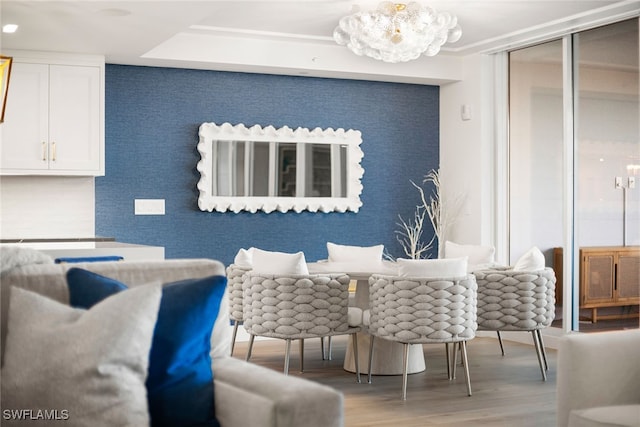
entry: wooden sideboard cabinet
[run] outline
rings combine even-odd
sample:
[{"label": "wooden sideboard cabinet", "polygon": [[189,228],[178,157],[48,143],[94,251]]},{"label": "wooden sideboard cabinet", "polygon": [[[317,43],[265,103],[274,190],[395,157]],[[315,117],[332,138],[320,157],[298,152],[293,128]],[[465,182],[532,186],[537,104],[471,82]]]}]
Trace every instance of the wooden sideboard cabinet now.
[{"label": "wooden sideboard cabinet", "polygon": [[[579,257],[579,305],[580,309],[591,309],[591,321],[595,323],[599,319],[627,317],[624,313],[598,316],[598,309],[605,307],[620,307],[640,305],[640,246],[621,247],[586,247],[580,248]],[[557,284],[557,301],[562,304],[562,248],[554,248],[554,269],[559,277]],[[637,312],[630,315],[637,316]]]}]

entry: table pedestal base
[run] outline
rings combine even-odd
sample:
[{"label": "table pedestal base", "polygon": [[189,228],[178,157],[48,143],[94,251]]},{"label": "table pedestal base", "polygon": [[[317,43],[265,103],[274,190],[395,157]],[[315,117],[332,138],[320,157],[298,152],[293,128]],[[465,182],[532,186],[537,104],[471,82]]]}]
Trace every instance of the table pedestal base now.
[{"label": "table pedestal base", "polygon": [[[382,339],[376,339],[374,342],[374,354],[372,366],[372,375],[402,375],[403,371],[403,344]],[[413,344],[409,346],[409,359],[408,374],[420,373],[426,369],[423,348],[421,344]],[[365,333],[357,333],[358,343],[359,367],[362,375],[368,374],[369,370],[368,364],[370,340],[370,335]],[[346,351],[344,363],[344,370],[355,373],[355,361],[351,339],[349,339]]]}]

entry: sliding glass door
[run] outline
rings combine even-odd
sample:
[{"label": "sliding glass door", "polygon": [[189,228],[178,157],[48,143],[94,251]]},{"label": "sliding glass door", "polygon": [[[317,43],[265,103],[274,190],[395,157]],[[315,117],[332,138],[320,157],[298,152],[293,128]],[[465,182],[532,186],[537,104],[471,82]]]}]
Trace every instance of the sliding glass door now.
[{"label": "sliding glass door", "polygon": [[[545,255],[547,265],[554,268],[558,277],[557,318],[569,322],[565,329],[579,329],[579,263],[574,263],[580,247],[640,245],[640,185],[632,188],[640,168],[640,142],[638,86],[638,18],[571,35],[561,39],[509,52],[509,203],[509,256],[512,263],[533,245],[539,247]],[[573,299],[563,299],[563,280],[570,277]],[[562,270],[568,267],[571,271],[567,277]]]},{"label": "sliding glass door", "polygon": [[638,215],[639,187],[629,188],[629,178],[633,186],[640,167],[638,71],[638,20],[635,19],[579,33],[574,36],[576,90],[577,198],[577,241],[580,246],[615,246],[640,245],[640,219]]}]

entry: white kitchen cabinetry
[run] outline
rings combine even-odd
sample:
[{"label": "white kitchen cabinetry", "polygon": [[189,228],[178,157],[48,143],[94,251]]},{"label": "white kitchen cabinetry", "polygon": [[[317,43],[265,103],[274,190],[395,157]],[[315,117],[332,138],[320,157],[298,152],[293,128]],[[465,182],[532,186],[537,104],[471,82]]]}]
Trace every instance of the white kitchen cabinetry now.
[{"label": "white kitchen cabinetry", "polygon": [[87,57],[74,55],[52,56],[45,54],[15,52],[11,76],[4,122],[1,126],[2,136],[0,155],[0,175],[76,175],[97,176],[104,175],[104,57]]}]

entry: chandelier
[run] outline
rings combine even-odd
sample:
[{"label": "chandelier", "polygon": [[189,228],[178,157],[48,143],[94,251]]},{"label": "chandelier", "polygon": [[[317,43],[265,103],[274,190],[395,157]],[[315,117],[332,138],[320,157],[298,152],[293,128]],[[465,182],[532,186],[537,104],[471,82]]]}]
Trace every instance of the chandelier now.
[{"label": "chandelier", "polygon": [[447,12],[439,12],[430,7],[414,2],[406,4],[383,1],[375,11],[361,12],[346,16],[341,19],[333,34],[334,39],[338,44],[346,46],[357,55],[363,55],[390,63],[404,62],[417,59],[420,55],[435,56],[440,50],[442,45],[447,42],[454,42],[460,39],[462,32],[455,16]]}]

